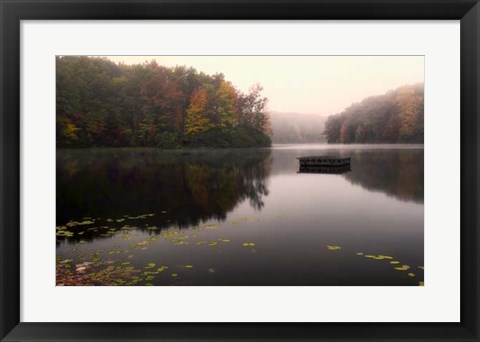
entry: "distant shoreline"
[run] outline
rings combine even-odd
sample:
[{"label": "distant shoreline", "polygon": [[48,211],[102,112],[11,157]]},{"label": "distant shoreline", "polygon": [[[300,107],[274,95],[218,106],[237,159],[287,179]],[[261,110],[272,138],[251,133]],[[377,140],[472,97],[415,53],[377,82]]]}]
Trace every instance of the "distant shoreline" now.
[{"label": "distant shoreline", "polygon": [[187,147],[172,149],[150,146],[127,146],[123,147],[105,146],[75,147],[69,147],[57,146],[56,150],[80,150],[97,149],[120,150],[131,150],[142,149],[170,151],[193,151],[232,150],[253,150],[260,149],[264,150],[273,149],[283,149],[305,147],[306,149],[313,148],[317,148],[320,146],[325,147],[325,149],[423,149],[425,144],[338,144],[316,143],[282,143],[280,144],[273,144],[268,147],[191,147]]}]

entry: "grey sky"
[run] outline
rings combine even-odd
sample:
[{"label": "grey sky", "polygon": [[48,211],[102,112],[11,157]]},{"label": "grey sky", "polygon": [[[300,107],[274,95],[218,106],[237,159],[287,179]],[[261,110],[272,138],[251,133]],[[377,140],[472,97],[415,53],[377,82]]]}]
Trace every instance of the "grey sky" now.
[{"label": "grey sky", "polygon": [[273,111],[307,113],[326,115],[337,113],[352,103],[360,101],[364,98],[373,95],[378,95],[402,85],[424,82],[424,56],[418,56],[108,56],[111,60],[128,64],[136,64],[155,59],[159,64],[167,66],[184,65],[193,67],[208,74],[221,73],[239,89],[246,92],[252,84],[259,83],[265,88],[263,93],[269,100],[268,109]]}]

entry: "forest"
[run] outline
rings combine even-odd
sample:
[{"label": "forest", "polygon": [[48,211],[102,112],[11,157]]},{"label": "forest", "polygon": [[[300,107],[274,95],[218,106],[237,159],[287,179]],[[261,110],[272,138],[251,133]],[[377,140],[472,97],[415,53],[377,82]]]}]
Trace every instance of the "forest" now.
[{"label": "forest", "polygon": [[325,124],[325,133],[328,143],[348,144],[353,143],[424,143],[424,84],[419,84],[402,86],[383,95],[369,97],[358,103],[353,104],[340,113],[329,116]]},{"label": "forest", "polygon": [[266,109],[267,99],[262,96],[262,87],[254,84],[246,94],[240,91],[220,73],[209,75],[185,66],[168,67],[162,66],[153,61],[135,65],[117,64],[104,58],[71,56],[56,57],[56,137],[57,147],[93,147],[97,146],[110,147],[147,146],[166,148],[199,147],[265,147],[271,145],[271,123]]}]

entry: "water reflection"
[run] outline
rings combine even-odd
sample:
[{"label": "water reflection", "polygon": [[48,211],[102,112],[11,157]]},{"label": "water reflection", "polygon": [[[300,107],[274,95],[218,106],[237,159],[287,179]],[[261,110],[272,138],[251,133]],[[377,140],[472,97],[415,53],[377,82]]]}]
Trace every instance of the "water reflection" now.
[{"label": "water reflection", "polygon": [[370,191],[379,191],[403,201],[411,201],[419,203],[423,203],[424,197],[424,168],[423,149],[400,149],[391,151],[382,150],[362,151],[355,151],[352,155],[352,172],[345,174],[344,177],[352,183]]},{"label": "water reflection", "polygon": [[272,159],[270,150],[224,150],[213,153],[204,151],[163,151],[152,149],[100,149],[96,150],[57,150],[57,224],[62,225],[73,219],[77,220],[86,217],[98,218],[104,220],[115,220],[128,214],[133,216],[148,213],[162,214],[145,218],[142,222],[162,228],[173,225],[184,227],[192,226],[211,219],[224,220],[227,213],[240,203],[247,200],[254,209],[260,210],[264,205],[264,197],[268,195],[267,180],[271,169]]},{"label": "water reflection", "polygon": [[424,153],[423,148],[403,148],[393,147],[379,148],[373,146],[369,148],[365,146],[360,148],[345,146],[334,148],[327,146],[316,145],[319,149],[312,151],[308,149],[279,148],[273,151],[274,164],[272,168],[272,175],[290,174],[300,171],[297,157],[312,155],[329,155],[337,157],[351,157],[351,171],[343,172],[318,172],[312,171],[312,173],[338,173],[352,184],[360,186],[366,190],[376,192],[382,192],[399,200],[423,203],[424,195]]},{"label": "water reflection", "polygon": [[299,169],[298,173],[308,173],[329,174],[341,174],[346,173],[351,171],[351,170],[350,166],[330,167],[307,166],[301,166]]},{"label": "water reflection", "polygon": [[[265,285],[417,285],[423,281],[423,148],[318,146],[305,148],[242,150],[164,151],[152,149],[57,150],[57,283],[65,285]],[[298,174],[298,157],[308,155],[326,155],[351,157],[351,171],[344,174]]]},{"label": "water reflection", "polygon": [[[164,151],[153,149],[95,149],[91,150],[57,150],[57,225],[64,225],[72,220],[95,219],[95,224],[85,226],[84,235],[71,237],[74,242],[80,239],[89,240],[95,237],[109,237],[108,229],[112,232],[129,224],[153,234],[152,226],[160,229],[173,226],[183,228],[195,226],[212,219],[222,221],[241,203],[247,201],[252,208],[261,211],[265,205],[265,198],[269,195],[268,178],[283,174],[294,174],[298,172],[298,156],[313,154],[306,150],[284,150],[280,149],[201,151]],[[339,173],[338,177],[342,177],[351,183],[371,192],[381,192],[401,201],[423,203],[423,149],[334,149],[315,153],[351,157],[351,171]],[[137,220],[135,215],[143,215],[147,213],[156,213]]]},{"label": "water reflection", "polygon": [[[280,149],[201,151],[164,151],[152,149],[97,149],[93,150],[57,150],[57,225],[86,217],[113,219],[127,215],[139,215],[147,213],[164,213],[148,218],[145,223],[161,228],[173,225],[181,227],[193,226],[210,219],[223,220],[240,203],[247,200],[255,210],[262,210],[265,204],[265,197],[269,195],[268,178],[277,175],[298,173],[298,157],[312,153],[306,150],[284,150]],[[351,171],[338,173],[351,183],[369,191],[382,192],[399,200],[423,203],[423,149],[384,149],[360,150],[335,149],[323,151],[327,155],[351,157]]]}]

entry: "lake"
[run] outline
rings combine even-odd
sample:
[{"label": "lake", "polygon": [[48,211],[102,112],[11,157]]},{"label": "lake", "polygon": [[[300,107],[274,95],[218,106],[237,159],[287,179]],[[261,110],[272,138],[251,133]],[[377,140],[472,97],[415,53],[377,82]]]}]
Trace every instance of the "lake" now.
[{"label": "lake", "polygon": [[[324,285],[335,286],[390,285],[417,286],[423,284],[424,242],[424,145],[276,145],[269,149],[171,150],[144,148],[57,149],[56,215],[57,285]],[[323,155],[351,157],[351,171],[339,174],[299,173],[298,156]]]}]

